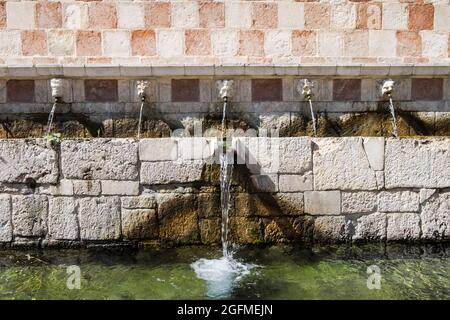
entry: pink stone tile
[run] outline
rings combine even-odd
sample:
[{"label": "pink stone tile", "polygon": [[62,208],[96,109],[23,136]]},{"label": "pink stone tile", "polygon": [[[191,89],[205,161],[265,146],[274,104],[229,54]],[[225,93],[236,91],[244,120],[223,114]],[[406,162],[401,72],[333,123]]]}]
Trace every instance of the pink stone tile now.
[{"label": "pink stone tile", "polygon": [[203,28],[223,28],[225,25],[225,7],[224,3],[218,2],[201,2],[199,7],[200,27]]},{"label": "pink stone tile", "polygon": [[305,20],[305,28],[310,29],[328,29],[330,25],[331,15],[331,8],[329,4],[309,3],[305,3],[305,12],[304,16]]},{"label": "pink stone tile", "polygon": [[200,91],[199,84],[199,79],[172,79],[171,84],[171,96],[173,102],[199,102]]},{"label": "pink stone tile", "polygon": [[359,3],[357,6],[357,29],[373,29],[377,30],[381,29],[382,21],[382,3]]},{"label": "pink stone tile", "polygon": [[6,28],[6,2],[0,2],[0,29],[2,29]]},{"label": "pink stone tile", "polygon": [[369,40],[368,31],[364,30],[353,30],[344,32],[344,56],[353,57],[365,57],[369,56]]},{"label": "pink stone tile", "polygon": [[361,79],[333,79],[333,100],[338,101],[357,101],[361,100]]},{"label": "pink stone tile", "polygon": [[443,98],[443,79],[437,78],[433,79],[425,78],[413,78],[412,81],[411,95],[413,100],[431,101],[442,100]]},{"label": "pink stone tile", "polygon": [[35,85],[34,80],[8,80],[6,85],[7,93],[7,101],[10,102],[29,103],[34,101],[34,97]]},{"label": "pink stone tile", "polygon": [[396,35],[397,39],[397,56],[407,56],[414,57],[421,56],[422,52],[422,40],[420,35],[418,32],[410,31],[397,31]]},{"label": "pink stone tile", "polygon": [[253,2],[252,5],[252,27],[260,29],[273,28],[277,28],[278,20],[278,7],[276,3],[263,3]]},{"label": "pink stone tile", "polygon": [[131,37],[132,55],[137,56],[152,56],[156,55],[156,38],[155,31],[151,29],[145,29],[141,30],[133,30]]},{"label": "pink stone tile", "polygon": [[43,2],[39,1],[36,6],[36,23],[38,28],[60,28],[62,25],[62,20],[61,3],[57,2]]},{"label": "pink stone tile", "polygon": [[102,55],[102,51],[101,46],[102,40],[101,33],[96,31],[78,31],[76,35],[76,48],[78,56],[98,56]]},{"label": "pink stone tile", "polygon": [[239,47],[238,54],[242,56],[264,56],[264,32],[257,30],[241,30],[239,34]]},{"label": "pink stone tile", "polygon": [[210,34],[209,30],[205,29],[191,29],[185,31],[185,44],[186,52],[185,50],[186,55],[197,56],[211,55],[211,45]]},{"label": "pink stone tile", "polygon": [[170,2],[156,2],[150,3],[145,5],[145,26],[153,28],[158,27],[167,28],[171,26],[171,6]]},{"label": "pink stone tile", "polygon": [[90,2],[88,11],[89,17],[89,27],[92,29],[109,29],[117,27],[117,14],[116,7],[114,4],[99,2]]},{"label": "pink stone tile", "polygon": [[117,80],[97,80],[89,79],[84,81],[86,101],[91,102],[114,102],[118,101],[118,84]]},{"label": "pink stone tile", "polygon": [[22,47],[22,54],[26,56],[43,55],[47,55],[47,44],[46,33],[43,31],[21,31]]},{"label": "pink stone tile", "polygon": [[252,91],[252,101],[258,102],[259,101],[282,101],[282,79],[252,79],[251,89]]},{"label": "pink stone tile", "polygon": [[434,23],[434,6],[431,4],[412,4],[414,5],[409,5],[409,9],[408,28],[411,30],[432,30]]},{"label": "pink stone tile", "polygon": [[316,31],[308,30],[293,30],[292,35],[292,54],[296,56],[313,56],[317,55],[317,35]]}]

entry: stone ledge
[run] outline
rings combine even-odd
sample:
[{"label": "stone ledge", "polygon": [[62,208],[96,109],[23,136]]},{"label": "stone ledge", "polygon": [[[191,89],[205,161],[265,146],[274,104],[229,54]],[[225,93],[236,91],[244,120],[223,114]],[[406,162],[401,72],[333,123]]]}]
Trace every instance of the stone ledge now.
[{"label": "stone ledge", "polygon": [[439,65],[435,64],[400,64],[396,65],[384,64],[368,65],[354,64],[302,65],[264,65],[242,64],[218,65],[194,65],[186,64],[184,65],[39,65],[19,66],[13,65],[0,67],[0,78],[41,78],[60,77],[83,78],[87,77],[104,78],[117,78],[171,76],[270,76],[316,76],[351,77],[410,76],[450,76],[450,65],[446,64]]}]

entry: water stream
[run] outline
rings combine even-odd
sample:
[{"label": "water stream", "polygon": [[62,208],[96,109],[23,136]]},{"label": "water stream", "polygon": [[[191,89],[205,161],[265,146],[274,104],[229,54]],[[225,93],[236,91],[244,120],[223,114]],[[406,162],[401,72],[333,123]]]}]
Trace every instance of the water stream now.
[{"label": "water stream", "polygon": [[393,132],[392,133],[394,137],[398,137],[397,124],[396,116],[395,111],[395,109],[393,103],[392,97],[389,94],[389,105],[392,118],[392,119]]},{"label": "water stream", "polygon": [[137,138],[139,139],[140,138],[140,134],[141,130],[142,120],[143,110],[145,102],[145,98],[142,98],[141,101],[139,117],[138,126]]},{"label": "water stream", "polygon": [[54,120],[54,116],[56,108],[57,103],[56,100],[53,104],[51,111],[48,118],[47,127],[47,133],[46,131],[47,136],[51,133],[53,121]]},{"label": "water stream", "polygon": [[312,119],[313,131],[315,137],[317,134],[317,129],[316,120],[313,108],[312,101],[311,99],[308,99],[310,108],[310,111]]}]

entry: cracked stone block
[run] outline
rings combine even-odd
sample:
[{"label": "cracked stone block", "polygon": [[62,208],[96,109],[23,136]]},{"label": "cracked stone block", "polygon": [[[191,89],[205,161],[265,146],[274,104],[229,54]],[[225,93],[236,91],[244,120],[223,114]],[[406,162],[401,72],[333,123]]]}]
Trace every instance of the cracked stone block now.
[{"label": "cracked stone block", "polygon": [[410,241],[419,240],[421,231],[420,224],[420,216],[416,213],[407,212],[403,213],[393,213],[387,215],[387,241]]},{"label": "cracked stone block", "polygon": [[387,219],[385,213],[374,213],[369,215],[361,216],[359,219],[358,217],[355,229],[355,233],[352,239],[354,240],[375,241],[386,240],[386,233]]},{"label": "cracked stone block", "polygon": [[385,142],[384,138],[374,138],[370,137],[370,138],[365,137],[363,140],[363,147],[370,165],[373,170],[377,170],[379,171],[384,169],[384,146]]},{"label": "cracked stone block", "polygon": [[314,187],[315,190],[328,190],[332,189],[349,190],[377,190],[377,181],[375,172],[371,166],[369,160],[364,148],[363,138],[358,137],[356,138],[329,138],[313,139],[314,149],[313,161]]},{"label": "cracked stone block", "polygon": [[436,194],[429,197],[422,205],[421,213],[422,231],[422,238],[428,240],[439,240],[450,239],[450,192],[445,192],[438,195]]},{"label": "cracked stone block", "polygon": [[120,238],[121,232],[120,209],[120,199],[117,197],[101,197],[97,198],[83,198],[79,200],[79,208],[80,230],[81,240],[115,240]]},{"label": "cracked stone block", "polygon": [[62,171],[63,175],[67,179],[96,180],[136,180],[138,177],[138,171],[137,164],[138,160],[137,143],[130,139],[97,139],[93,140],[65,140],[61,143]]},{"label": "cracked stone block", "polygon": [[304,194],[305,208],[305,212],[314,215],[339,215],[341,212],[341,191],[305,191]]},{"label": "cracked stone block", "polygon": [[378,210],[381,212],[415,212],[419,210],[419,195],[417,192],[407,191],[383,191],[378,194]]},{"label": "cracked stone block", "polygon": [[363,191],[359,192],[341,192],[342,202],[342,213],[367,213],[376,211],[377,205],[377,192]]},{"label": "cracked stone block", "polygon": [[28,195],[24,196],[12,196],[12,218],[14,229],[14,235],[17,236],[29,237],[33,236],[38,237],[44,237],[47,233],[47,215],[48,201],[46,196]]},{"label": "cracked stone block", "polygon": [[59,171],[56,151],[48,146],[43,139],[25,140],[20,140],[0,140],[0,182],[15,183],[26,183],[31,179],[38,183],[57,183]]},{"label": "cracked stone block", "polygon": [[122,209],[122,232],[124,237],[130,239],[136,239],[140,240],[149,239],[156,239],[158,236],[158,222],[156,213],[156,209]]},{"label": "cracked stone block", "polygon": [[143,162],[141,165],[141,183],[149,185],[158,184],[181,183],[185,183],[199,181],[201,180],[204,165],[203,161],[197,160],[192,161],[186,161],[174,162],[170,161],[156,162]]},{"label": "cracked stone block", "polygon": [[435,138],[437,139],[387,139],[386,148],[386,153],[385,184],[387,189],[396,188],[445,188],[450,187],[450,174],[448,174],[450,167],[450,145],[446,139]]},{"label": "cracked stone block", "polygon": [[0,195],[0,242],[8,242],[12,241],[12,229],[11,204],[11,200],[9,195]]},{"label": "cracked stone block", "polygon": [[55,197],[50,199],[49,204],[48,224],[49,232],[49,237],[53,239],[62,240],[77,240],[79,237],[79,231],[76,200],[71,197]]},{"label": "cracked stone block", "polygon": [[351,238],[352,225],[350,221],[346,221],[346,218],[343,216],[326,216],[322,217],[315,218],[313,237],[314,241],[321,243],[331,243],[347,241]]}]

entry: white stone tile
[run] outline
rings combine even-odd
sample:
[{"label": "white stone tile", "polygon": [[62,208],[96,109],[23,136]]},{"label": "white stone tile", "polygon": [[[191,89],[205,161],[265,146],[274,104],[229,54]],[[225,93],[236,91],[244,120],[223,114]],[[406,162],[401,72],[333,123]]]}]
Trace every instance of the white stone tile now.
[{"label": "white stone tile", "polygon": [[446,58],[448,57],[448,41],[449,35],[446,33],[437,33],[433,31],[425,30],[420,32],[422,39],[422,50],[423,56],[431,57]]},{"label": "white stone tile", "polygon": [[18,2],[9,1],[6,3],[7,17],[7,27],[10,29],[33,29],[35,26],[35,2],[30,1],[26,1]]},{"label": "white stone tile", "polygon": [[334,57],[341,57],[343,50],[343,41],[342,34],[338,32],[320,32],[319,35],[319,55],[325,57],[329,56]]},{"label": "white stone tile", "polygon": [[159,55],[166,58],[168,57],[183,56],[183,32],[178,30],[157,30],[157,50]]},{"label": "white stone tile", "polygon": [[331,29],[356,29],[356,5],[349,3],[351,4],[340,4],[332,5],[331,20]]},{"label": "white stone tile", "polygon": [[20,32],[16,31],[0,31],[0,55],[3,56],[20,56],[21,54],[21,39]]},{"label": "white stone tile", "polygon": [[408,30],[408,4],[400,3],[395,3],[383,2],[382,22],[383,20],[382,28],[385,30]]},{"label": "white stone tile", "polygon": [[291,51],[291,32],[289,31],[272,30],[265,33],[264,49],[266,56],[277,56],[290,55]]},{"label": "white stone tile", "polygon": [[448,4],[441,4],[439,5],[435,5],[434,23],[434,27],[435,31],[437,31],[450,32],[450,5]]},{"label": "white stone tile", "polygon": [[131,51],[130,40],[130,32],[127,30],[117,30],[113,31],[103,31],[103,51],[105,55],[114,56],[129,56]]},{"label": "white stone tile", "polygon": [[48,45],[49,51],[51,55],[60,56],[69,56],[73,55],[75,48],[75,36],[73,31],[67,30],[48,30]]},{"label": "white stone tile", "polygon": [[179,2],[171,2],[172,9],[171,14],[172,23],[172,27],[179,28],[197,28],[199,25],[199,14],[198,3],[193,1],[183,1]]},{"label": "white stone tile", "polygon": [[83,29],[87,28],[88,24],[88,6],[83,3],[64,3],[62,11],[63,19],[63,24],[64,28],[71,29]]},{"label": "white stone tile", "polygon": [[385,30],[369,30],[369,55],[375,57],[381,56],[385,57],[389,57],[396,56],[396,46],[397,42],[396,35],[395,31]]},{"label": "white stone tile", "polygon": [[236,31],[226,30],[214,30],[211,32],[212,46],[213,50],[213,54],[219,56],[233,56],[237,54],[238,46],[238,34]]},{"label": "white stone tile", "polygon": [[227,28],[250,28],[252,24],[251,3],[243,2],[228,2],[228,0],[225,4],[225,22]]},{"label": "white stone tile", "polygon": [[142,5],[135,3],[127,2],[123,3],[119,2],[117,5],[118,24],[118,28],[131,29],[142,28],[145,26],[144,21],[144,15],[145,11]]},{"label": "white stone tile", "polygon": [[304,29],[304,4],[295,2],[279,2],[278,7],[278,28]]}]

